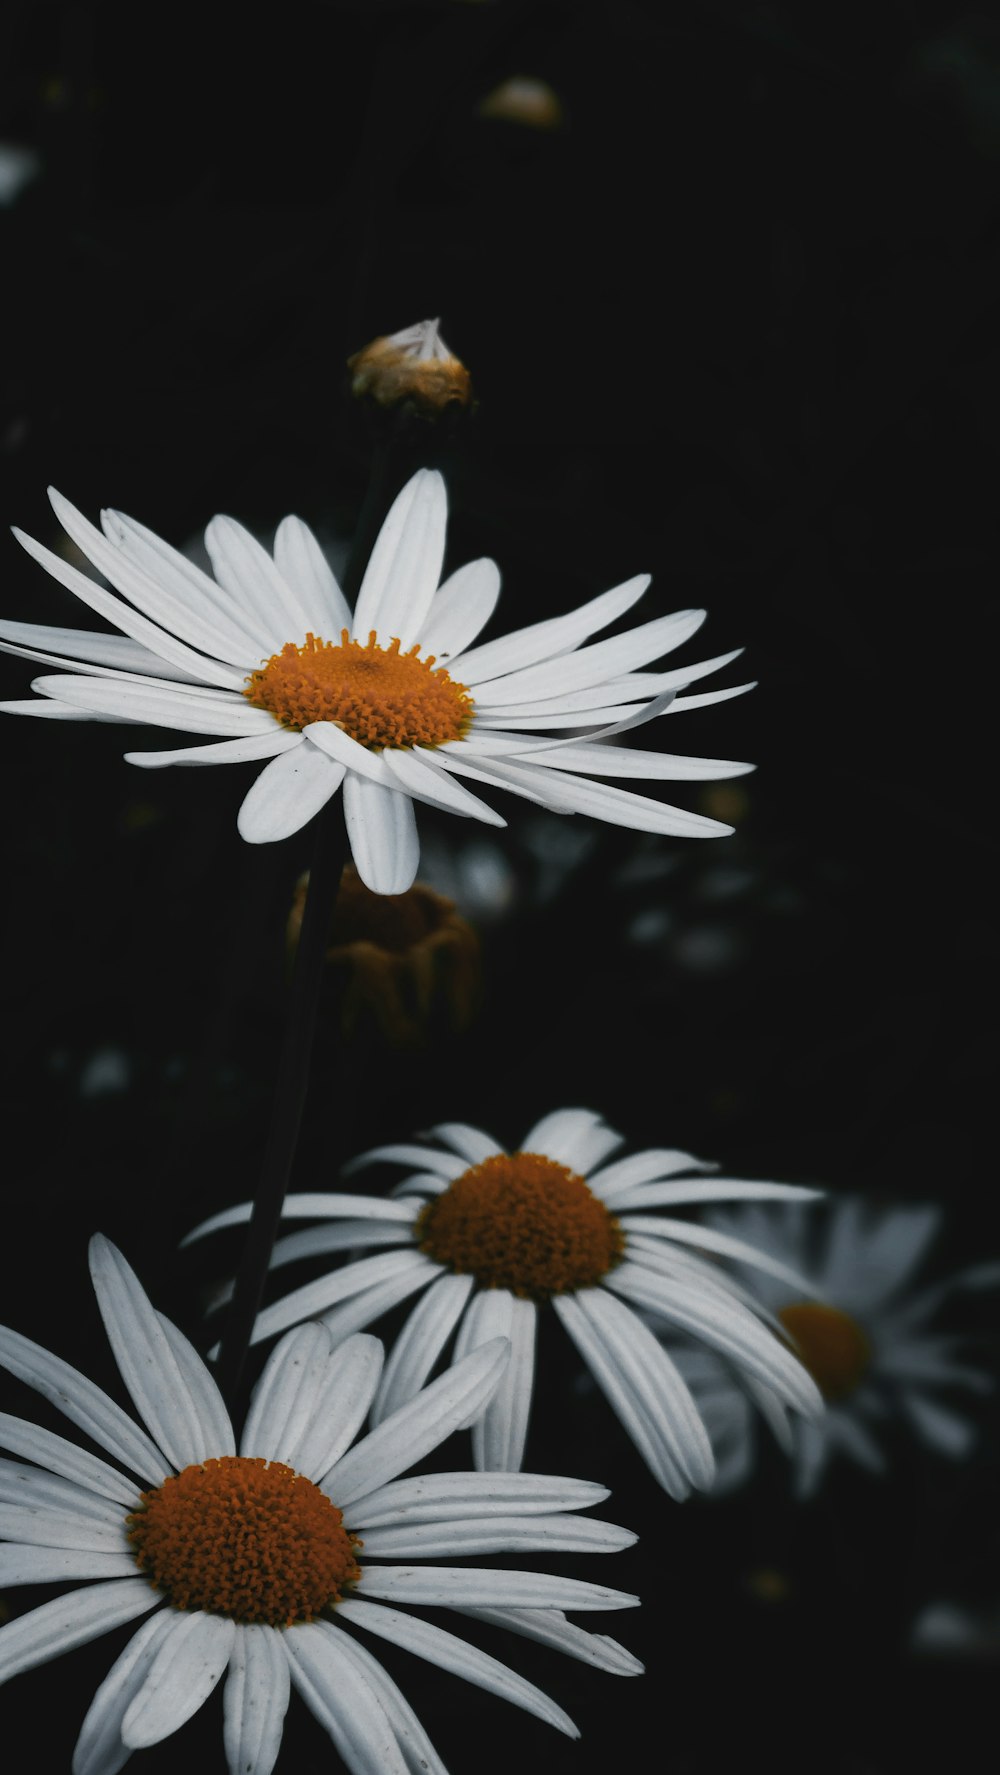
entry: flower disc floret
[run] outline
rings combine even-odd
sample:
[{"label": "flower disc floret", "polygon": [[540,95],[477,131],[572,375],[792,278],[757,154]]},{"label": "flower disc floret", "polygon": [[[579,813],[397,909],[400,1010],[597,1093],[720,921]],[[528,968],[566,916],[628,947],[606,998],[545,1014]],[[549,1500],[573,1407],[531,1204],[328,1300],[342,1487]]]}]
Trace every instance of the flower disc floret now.
[{"label": "flower disc floret", "polygon": [[312,1481],[282,1463],[228,1455],[189,1466],[142,1495],[141,1507],[127,1517],[127,1533],[139,1566],[175,1607],[224,1615],[244,1624],[283,1626],[312,1621],[341,1598],[342,1590],[361,1576],[355,1556],[357,1539],[342,1527],[342,1513]]},{"label": "flower disc floret", "polygon": [[799,1360],[812,1376],[826,1401],[833,1402],[848,1397],[860,1383],[871,1361],[871,1346],[865,1332],[855,1319],[841,1309],[819,1302],[792,1303],[780,1310],[778,1317],[793,1341]]},{"label": "flower disc floret", "polygon": [[383,648],[372,630],[366,645],[351,639],[344,628],[339,642],[329,642],[308,633],[302,646],[289,642],[248,678],[244,694],[253,706],[269,711],[286,728],[298,732],[315,722],[338,724],[354,741],[371,750],[437,745],[462,738],[470,725],[474,706],[469,692],[442,668],[435,669],[435,655],[419,658],[419,644],[402,653],[398,637]]},{"label": "flower disc floret", "polygon": [[461,1175],[419,1213],[415,1232],[422,1251],[458,1273],[472,1274],[484,1288],[506,1288],[517,1297],[539,1301],[597,1284],[622,1257],[625,1241],[617,1220],[576,1173],[539,1153],[496,1154]]}]

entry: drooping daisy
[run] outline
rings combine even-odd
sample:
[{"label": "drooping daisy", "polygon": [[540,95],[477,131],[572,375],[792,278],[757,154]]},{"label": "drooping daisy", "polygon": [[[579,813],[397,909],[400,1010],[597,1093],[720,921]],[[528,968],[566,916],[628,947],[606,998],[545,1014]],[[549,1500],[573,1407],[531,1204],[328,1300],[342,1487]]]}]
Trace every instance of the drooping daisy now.
[{"label": "drooping daisy", "polygon": [[272,556],[232,518],[215,517],[205,533],[214,580],[140,524],[116,512],[102,513],[103,534],[53,490],[51,503],[70,537],[123,596],[118,597],[21,532],[14,531],[29,553],[67,588],[123,632],[113,635],[15,622],[0,623],[3,650],[69,670],[32,681],[41,698],[0,703],[7,712],[71,719],[110,719],[212,736],[193,746],[124,754],[143,768],[267,760],[238,812],[239,831],[251,843],[281,840],[305,825],[343,785],[346,824],[357,871],[374,892],[401,893],[414,881],[419,855],[414,800],[502,827],[505,821],[460,779],[512,792],[558,812],[579,812],[639,830],[696,837],[724,835],[731,827],[600,781],[599,777],[707,779],[742,774],[751,765],[613,747],[595,741],[663,713],[726,699],[751,686],[678,697],[676,691],[735,659],[740,650],[667,672],[642,671],[693,635],[706,613],[693,609],[658,618],[608,640],[580,645],[635,605],[650,581],[643,574],[570,613],[473,647],[498,598],[500,573],[490,559],[471,562],[439,585],[445,543],[446,493],[440,474],[423,469],[404,487],[385,520],[366,569],[353,617],[311,530],[296,516],[281,521]]},{"label": "drooping daisy", "polygon": [[0,1364],[51,1400],[112,1457],[117,1466],[26,1420],[0,1413],[0,1445],[24,1459],[0,1461],[0,1586],[97,1579],[0,1627],[0,1682],[131,1621],[144,1618],[95,1696],[77,1743],[72,1775],[114,1775],[132,1751],[165,1739],[195,1713],[224,1675],[225,1749],[230,1775],[269,1775],[278,1752],[291,1687],[297,1688],[356,1775],[445,1775],[443,1766],[401,1691],[353,1630],[403,1646],[576,1736],[572,1721],[543,1692],[490,1655],[409,1611],[412,1605],[439,1605],[546,1643],[614,1674],[637,1674],[642,1666],[613,1640],[568,1622],[564,1609],[605,1610],[635,1605],[639,1598],[595,1584],[536,1573],[417,1562],[511,1551],[614,1551],[635,1541],[628,1530],[574,1514],[608,1495],[600,1485],[548,1476],[450,1472],[403,1479],[398,1476],[477,1416],[501,1378],[509,1354],[503,1338],[484,1345],[351,1447],[378,1385],[384,1350],[371,1335],[352,1336],[334,1351],[329,1331],[316,1323],[298,1328],[277,1345],[258,1383],[239,1444],[212,1376],[185,1337],[153,1307],[117,1248],[98,1236],[90,1249],[95,1290],[116,1361],[144,1428],[69,1364],[9,1329],[0,1328]]},{"label": "drooping daisy", "polygon": [[[388,1145],[361,1156],[349,1169],[383,1160],[416,1168],[388,1198],[349,1194],[291,1194],[284,1203],[285,1218],[320,1218],[320,1224],[277,1241],[271,1264],[367,1246],[391,1248],[347,1262],[262,1310],[253,1329],[255,1342],[307,1317],[320,1316],[339,1341],[415,1293],[422,1295],[394,1345],[373,1409],[376,1421],[397,1410],[419,1390],[456,1331],[455,1360],[499,1333],[512,1341],[512,1361],[472,1435],[477,1467],[517,1471],[523,1462],[533,1385],[538,1314],[552,1308],[660,1484],[676,1498],[713,1482],[713,1451],[690,1391],[642,1315],[648,1313],[731,1359],[741,1371],[768,1385],[786,1405],[810,1414],[822,1409],[811,1377],[760,1319],[755,1294],[733,1282],[713,1259],[739,1258],[794,1279],[794,1273],[747,1245],[653,1210],[731,1199],[807,1198],[818,1192],[795,1186],[705,1176],[717,1168],[676,1149],[655,1149],[605,1163],[623,1139],[590,1110],[566,1109],[547,1116],[529,1131],[520,1149],[509,1154],[490,1136],[465,1124],[445,1123],[430,1131],[440,1145]],[[219,1212],[188,1236],[188,1240],[249,1219],[249,1203]]]},{"label": "drooping daisy", "polygon": [[[753,1388],[751,1398],[793,1460],[796,1490],[803,1497],[815,1492],[831,1459],[839,1453],[877,1474],[888,1465],[878,1436],[906,1424],[924,1442],[951,1458],[965,1457],[974,1438],[974,1426],[941,1399],[956,1390],[989,1391],[992,1378],[961,1357],[961,1338],[935,1324],[940,1307],[959,1288],[1000,1285],[1000,1264],[984,1265],[925,1288],[907,1287],[940,1230],[941,1214],[935,1205],[877,1208],[859,1198],[839,1197],[805,1214],[798,1204],[749,1205],[712,1211],[708,1220],[715,1236],[748,1241],[771,1255],[775,1266],[755,1283],[789,1343],[815,1379],[828,1407],[815,1422],[789,1422],[783,1402],[767,1384]],[[738,1483],[753,1467],[757,1425],[744,1384],[728,1363],[703,1361],[696,1369],[681,1352],[677,1357],[695,1396],[712,1425],[725,1483]],[[782,1278],[778,1264],[795,1268],[807,1285],[798,1287]]]}]

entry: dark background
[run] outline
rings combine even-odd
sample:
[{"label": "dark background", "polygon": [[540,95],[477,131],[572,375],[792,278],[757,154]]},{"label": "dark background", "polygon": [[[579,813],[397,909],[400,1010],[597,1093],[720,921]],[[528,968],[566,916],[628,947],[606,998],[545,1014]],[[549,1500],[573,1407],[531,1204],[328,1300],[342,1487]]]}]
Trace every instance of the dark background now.
[{"label": "dark background", "polygon": [[[993,737],[1000,30],[989,16],[944,5],[816,6],[289,4],[259,22],[179,6],[153,17],[118,5],[10,5],[5,14],[0,135],[38,150],[40,174],[1,215],[4,382],[3,517],[52,545],[49,481],[91,516],[111,503],[185,547],[220,509],[264,533],[294,509],[343,551],[365,497],[374,427],[348,391],[347,357],[370,339],[432,314],[472,374],[478,402],[469,422],[414,429],[414,459],[441,462],[450,491],[449,564],[492,553],[505,575],[496,632],[572,607],[639,570],[655,575],[640,617],[704,602],[710,621],[682,660],[747,646],[717,683],[759,679],[754,695],[665,723],[645,744],[759,763],[734,789],[677,785],[677,802],[737,819],[735,837],[706,845],[591,831],[573,869],[554,866],[565,827],[507,802],[513,910],[482,922],[484,986],[478,1022],[401,1053],[368,1036],[345,1057],[322,1032],[295,1184],[331,1188],[344,1156],[444,1118],[477,1121],[514,1146],[537,1115],[566,1102],[599,1108],[635,1144],[676,1144],[721,1160],[727,1170],[946,1206],[938,1271],[994,1255],[992,1120],[997,956]],[[175,1258],[175,1242],[201,1214],[252,1191],[280,1031],[285,910],[311,835],[263,854],[240,844],[234,816],[255,768],[141,774],[120,762],[124,745],[164,745],[162,734],[12,719],[4,728],[4,1319],[113,1385],[85,1272],[85,1239],[98,1227],[121,1243],[160,1306],[201,1339],[198,1292],[224,1258]],[[584,1775],[625,1759],[694,1775],[744,1762],[862,1775],[961,1761],[986,1729],[991,1661],[918,1662],[905,1650],[914,1613],[939,1595],[997,1608],[996,1426],[984,1409],[980,1457],[957,1468],[901,1442],[888,1484],[840,1470],[816,1505],[794,1506],[776,1454],[748,1493],[678,1506],[658,1492],[609,1418],[583,1410],[551,1444],[544,1386],[532,1464],[600,1477],[615,1487],[606,1513],[641,1531],[639,1547],[589,1574],[641,1592],[645,1608],[598,1623],[648,1659],[648,1677],[626,1684],[516,1641],[508,1656],[570,1709],[585,1731],[580,1745],[403,1655],[386,1657],[456,1775],[525,1758]],[[67,1767],[79,1720],[114,1651],[108,1640],[21,1679],[3,1695],[13,1729],[26,1717],[48,1767]],[[7,616],[86,627],[90,617],[9,542],[1,543]],[[548,81],[560,113],[546,129],[482,113],[485,96],[514,73]],[[219,1701],[140,1766],[221,1768]],[[294,1702],[279,1768],[329,1768],[330,1745]],[[25,696],[34,668],[6,659],[2,695]],[[470,832],[420,813],[440,852]],[[550,1403],[574,1372],[553,1346]],[[962,1321],[986,1332],[991,1302]]]}]

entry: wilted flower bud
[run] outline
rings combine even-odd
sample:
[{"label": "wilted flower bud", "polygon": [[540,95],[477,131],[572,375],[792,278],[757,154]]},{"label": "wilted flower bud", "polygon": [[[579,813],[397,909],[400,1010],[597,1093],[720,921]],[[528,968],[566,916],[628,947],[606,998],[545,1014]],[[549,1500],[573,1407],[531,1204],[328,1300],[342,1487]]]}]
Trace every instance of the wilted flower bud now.
[{"label": "wilted flower bud", "polygon": [[[346,1036],[368,1022],[392,1046],[418,1045],[432,1025],[444,1024],[457,1031],[467,1027],[474,1013],[480,980],[480,943],[471,925],[457,913],[453,902],[418,880],[404,894],[376,894],[366,887],[352,866],[346,866],[335,905],[326,960],[341,984],[341,1027]],[[288,922],[288,947],[294,951],[300,933],[308,881],[307,874],[298,883]]]},{"label": "wilted flower bud", "polygon": [[347,360],[352,373],[352,391],[357,397],[369,395],[381,406],[391,407],[410,401],[426,412],[435,412],[454,405],[468,406],[471,398],[471,380],[467,369],[445,344],[439,333],[439,320],[423,321],[389,336],[377,337]]}]

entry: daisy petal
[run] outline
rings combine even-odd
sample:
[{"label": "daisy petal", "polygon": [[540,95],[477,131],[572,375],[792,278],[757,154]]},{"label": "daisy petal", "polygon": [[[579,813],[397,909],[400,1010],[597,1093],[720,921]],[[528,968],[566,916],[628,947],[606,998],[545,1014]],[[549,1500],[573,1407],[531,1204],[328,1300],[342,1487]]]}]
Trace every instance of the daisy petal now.
[{"label": "daisy petal", "polygon": [[716,1171],[719,1167],[713,1163],[702,1161],[678,1149],[650,1149],[616,1161],[588,1177],[588,1186],[606,1202],[616,1199],[627,1187],[667,1178],[676,1172],[692,1170],[704,1173]]},{"label": "daisy petal", "polygon": [[539,1689],[497,1660],[460,1638],[417,1617],[401,1614],[393,1609],[373,1607],[352,1598],[337,1610],[350,1622],[393,1643],[401,1645],[427,1661],[462,1677],[466,1680],[521,1707],[572,1737],[579,1737],[578,1730],[566,1714]]},{"label": "daisy petal", "polygon": [[688,1496],[691,1488],[684,1466],[679,1460],[676,1439],[668,1431],[662,1409],[662,1400],[654,1396],[648,1382],[637,1384],[635,1373],[619,1361],[617,1340],[610,1348],[603,1332],[598,1332],[581,1304],[580,1292],[575,1295],[555,1296],[553,1304],[561,1321],[617,1416],[657,1481],[671,1496],[682,1500]]},{"label": "daisy petal", "polygon": [[343,1168],[344,1174],[348,1175],[371,1164],[384,1162],[419,1165],[426,1169],[431,1169],[450,1182],[464,1174],[469,1167],[468,1161],[463,1156],[405,1143],[390,1143],[367,1151],[351,1159]]},{"label": "daisy petal", "polygon": [[[615,1191],[613,1198],[615,1213],[633,1209],[732,1200],[781,1200],[812,1201],[820,1198],[824,1192],[812,1187],[712,1177],[709,1181],[692,1180],[634,1185]],[[606,1190],[601,1190],[602,1199],[609,1200]]]},{"label": "daisy petal", "polygon": [[429,655],[440,661],[449,660],[468,647],[492,615],[498,599],[501,581],[498,567],[492,559],[481,558],[468,563],[442,583],[435,594],[427,617],[420,632],[420,646],[425,658]]},{"label": "daisy petal", "polygon": [[168,1737],[196,1713],[225,1673],[238,1629],[233,1619],[200,1611],[178,1612],[173,1631],[160,1642],[143,1682],[123,1715],[121,1730],[122,1742],[131,1750],[148,1747]]},{"label": "daisy petal", "polygon": [[304,744],[302,735],[275,730],[271,732],[179,748],[124,753],[125,761],[142,768],[155,769],[176,765],[207,766],[270,759]]},{"label": "daisy petal", "polygon": [[363,1295],[357,1295],[323,1315],[323,1322],[329,1329],[335,1348],[351,1335],[377,1320],[409,1296],[427,1286],[428,1282],[442,1274],[442,1267],[429,1259],[424,1258],[416,1264],[366,1290]]},{"label": "daisy petal", "polygon": [[7,621],[0,623],[0,651],[78,672],[82,664],[89,667],[88,675],[141,681],[144,677],[151,676],[188,684],[199,682],[189,673],[172,666],[141,645],[121,635],[110,636],[95,632]]},{"label": "daisy petal", "polygon": [[[501,1569],[437,1566],[366,1566],[356,1586],[355,1595],[411,1604],[460,1608],[468,1605],[558,1608],[577,1610],[602,1610],[639,1606],[639,1597],[593,1583],[545,1573]],[[407,1621],[415,1624],[416,1617],[406,1616]]]},{"label": "daisy petal", "polygon": [[224,1719],[224,1745],[229,1769],[241,1775],[271,1775],[281,1743],[284,1719],[290,1695],[289,1663],[275,1629],[259,1625],[241,1625],[233,1643],[223,1697]]},{"label": "daisy petal", "polygon": [[327,1380],[321,1393],[313,1422],[296,1451],[294,1464],[298,1470],[317,1482],[328,1472],[354,1440],[369,1412],[380,1378],[384,1357],[384,1346],[379,1338],[357,1333],[337,1346],[328,1363]]},{"label": "daisy petal", "polygon": [[88,1511],[54,1507],[40,1498],[37,1502],[28,1498],[26,1489],[22,1501],[10,1502],[0,1498],[0,1537],[27,1547],[57,1549],[86,1553],[115,1553],[128,1552],[121,1513],[114,1521],[99,1520]]},{"label": "daisy petal", "polygon": [[253,1391],[240,1441],[240,1456],[246,1458],[261,1458],[295,1467],[294,1451],[305,1436],[325,1381],[331,1350],[330,1338],[324,1327],[313,1323],[303,1325],[288,1333],[272,1352]]},{"label": "daisy petal", "polygon": [[256,779],[240,807],[237,822],[238,832],[248,843],[277,842],[302,829],[326,804],[344,781],[344,769],[313,746],[305,745],[273,758]]},{"label": "daisy petal", "polygon": [[373,630],[383,643],[397,636],[404,651],[417,642],[437,588],[444,556],[447,498],[443,479],[436,470],[422,469],[404,486],[388,512],[375,543],[359,591],[352,634],[364,644]]},{"label": "daisy petal", "polygon": [[805,1298],[820,1299],[815,1284],[799,1272],[754,1245],[703,1225],[689,1223],[668,1217],[622,1214],[620,1224],[626,1232],[643,1234],[655,1239],[691,1245],[701,1250],[724,1256],[761,1270],[782,1280]]},{"label": "daisy petal", "polygon": [[184,1379],[191,1400],[197,1413],[205,1452],[200,1458],[218,1457],[236,1454],[236,1445],[231,1421],[215,1379],[194,1347],[179,1329],[162,1314],[157,1313],[156,1317]]},{"label": "daisy petal", "polygon": [[571,744],[557,750],[532,752],[532,761],[560,769],[567,769],[586,774],[591,772],[613,778],[630,777],[671,780],[713,780],[737,777],[753,771],[756,767],[749,763],[636,750],[602,744]]},{"label": "daisy petal", "polygon": [[720,690],[688,696],[682,695],[676,696],[670,706],[670,713],[713,705],[745,694],[757,688],[757,681],[750,681],[740,685]]},{"label": "daisy petal", "polygon": [[315,721],[302,730],[310,742],[337,762],[358,775],[367,778],[386,789],[398,789],[398,783],[386,766],[382,754],[363,746],[334,721]]},{"label": "daisy petal", "polygon": [[463,684],[473,686],[541,660],[551,659],[574,648],[589,635],[605,627],[633,606],[648,588],[650,575],[639,575],[604,593],[567,615],[533,624],[453,658],[450,669]]},{"label": "daisy petal", "polygon": [[[580,813],[632,829],[670,835],[706,838],[731,835],[733,828],[721,822],[600,782],[563,771],[546,774],[545,793],[548,803],[554,810]],[[515,765],[505,760],[494,767],[501,773],[536,785],[542,773],[541,767],[530,764]]]},{"label": "daisy petal", "polygon": [[100,719],[95,713],[62,703],[47,695],[32,699],[9,699],[0,701],[0,712],[59,720],[89,721]]},{"label": "daisy petal", "polygon": [[[530,1129],[521,1144],[521,1151],[542,1154],[573,1170],[578,1170],[577,1154],[587,1148],[589,1138],[594,1131],[605,1126],[599,1114],[583,1108],[571,1108],[553,1112],[545,1116]],[[614,1144],[620,1144],[621,1137],[614,1134]]]},{"label": "daisy petal", "polygon": [[0,1412],[0,1446],[57,1474],[101,1497],[132,1508],[138,1500],[137,1488],[107,1463],[56,1434],[12,1415]]},{"label": "daisy petal", "polygon": [[378,1394],[372,1412],[372,1424],[376,1426],[415,1396],[423,1385],[458,1322],[474,1285],[473,1276],[446,1274],[431,1285],[411,1313],[395,1342],[386,1364]]},{"label": "daisy petal", "polygon": [[961,1459],[967,1455],[976,1435],[973,1425],[953,1411],[946,1409],[925,1393],[913,1392],[906,1398],[905,1408],[917,1431],[925,1442],[952,1459]]},{"label": "daisy petal", "polygon": [[429,1131],[429,1137],[440,1138],[471,1166],[482,1163],[485,1159],[495,1156],[504,1150],[491,1136],[467,1124],[451,1122],[434,1125]]},{"label": "daisy petal", "polygon": [[133,1555],[128,1551],[89,1550],[32,1544],[19,1545],[9,1542],[0,1546],[0,1587],[43,1584],[59,1581],[128,1578],[134,1581],[139,1577]]},{"label": "daisy petal", "polygon": [[290,1668],[291,1680],[320,1724],[329,1734],[341,1758],[353,1775],[408,1775],[406,1763],[399,1748],[390,1719],[357,1661],[341,1649],[347,1636],[330,1623],[318,1622],[293,1627],[282,1636],[281,1644]]},{"label": "daisy petal", "polygon": [[162,1598],[135,1571],[130,1577],[66,1593],[0,1627],[0,1684],[23,1671],[49,1661],[114,1629],[162,1604]]},{"label": "daisy petal", "polygon": [[210,1390],[217,1391],[207,1375],[194,1392],[185,1370],[200,1360],[188,1343],[181,1366],[157,1315],[129,1264],[109,1240],[99,1234],[92,1238],[89,1251],[91,1273],[100,1311],[119,1371],[136,1408],[178,1470],[218,1453],[207,1434],[203,1415]]},{"label": "daisy petal", "polygon": [[429,1277],[438,1268],[418,1252],[409,1248],[402,1251],[388,1251],[343,1267],[318,1278],[263,1309],[255,1323],[252,1340],[255,1343],[304,1319],[319,1316],[341,1301],[363,1293],[375,1285],[405,1275],[416,1280],[423,1271]]},{"label": "daisy petal", "polygon": [[73,1756],[72,1775],[116,1775],[132,1754],[121,1740],[121,1721],[142,1685],[163,1641],[172,1630],[177,1617],[173,1610],[165,1607],[145,1622],[131,1638],[99,1687],[83,1722]]},{"label": "daisy petal", "polygon": [[590,1518],[559,1514],[523,1516],[493,1515],[467,1519],[452,1517],[445,1522],[411,1522],[364,1530],[365,1558],[402,1560],[468,1556],[511,1552],[558,1551],[593,1553],[620,1551],[634,1544],[638,1536],[622,1527]]},{"label": "daisy petal", "polygon": [[[74,1519],[115,1528],[120,1542],[123,1511],[120,1504],[70,1480],[16,1460],[1,1459],[0,1464],[0,1505],[28,1505],[39,1517],[49,1510],[71,1514]],[[65,1541],[50,1541],[47,1535],[37,1537],[29,1535],[15,1538],[41,1541],[51,1545],[83,1545],[87,1543]],[[134,1507],[139,1501],[139,1489],[133,1488],[128,1508]]]},{"label": "daisy petal", "polygon": [[424,753],[417,757],[412,749],[387,748],[383,750],[382,759],[405,793],[430,804],[460,815],[474,818],[496,827],[506,827],[507,821],[479,798],[452,781],[447,773],[426,760]]},{"label": "daisy petal", "polygon": [[688,610],[657,618],[617,636],[578,650],[555,661],[545,660],[486,681],[476,679],[476,705],[487,713],[495,705],[529,704],[554,692],[562,694],[600,685],[620,674],[627,673],[663,656],[687,640],[705,621],[705,610]]},{"label": "daisy petal", "polygon": [[153,1486],[160,1485],[171,1469],[167,1458],[126,1413],[99,1388],[71,1366],[38,1345],[5,1327],[0,1327],[0,1364],[39,1392],[118,1460]]},{"label": "daisy petal", "polygon": [[607,1487],[589,1481],[521,1472],[478,1472],[465,1471],[414,1476],[381,1486],[352,1505],[352,1521],[360,1534],[372,1527],[397,1523],[440,1522],[459,1516],[468,1519],[504,1511],[526,1516],[583,1509],[604,1501],[610,1495]]},{"label": "daisy petal", "polygon": [[458,1611],[470,1617],[535,1640],[609,1673],[628,1676],[642,1674],[645,1666],[610,1636],[589,1632],[568,1621],[562,1611],[537,1609],[524,1610],[481,1608],[468,1608]]},{"label": "daisy petal", "polygon": [[457,1359],[496,1335],[510,1339],[511,1356],[499,1384],[480,1419],[472,1427],[473,1462],[479,1470],[517,1471],[523,1459],[534,1384],[537,1309],[533,1301],[517,1298],[506,1288],[489,1288],[474,1295],[460,1329],[455,1352]]},{"label": "daisy petal", "polygon": [[137,724],[159,726],[198,733],[239,736],[272,733],[275,724],[266,711],[254,709],[242,698],[161,680],[128,681],[61,674],[34,678],[31,688],[42,695],[47,695],[101,717],[111,717]]},{"label": "daisy petal", "polygon": [[211,520],[205,531],[205,542],[216,578],[236,602],[251,612],[268,635],[271,651],[276,652],[288,641],[299,643],[313,626],[315,612],[285,580],[269,554],[249,531],[231,517],[220,515]]},{"label": "daisy petal", "polygon": [[345,628],[351,629],[351,613],[334,574],[313,532],[305,522],[291,514],[282,520],[275,534],[274,547],[275,566],[287,585],[292,586],[310,615],[310,627],[317,637],[338,639]]},{"label": "daisy petal", "polygon": [[[315,1216],[342,1217],[362,1216],[367,1219],[412,1223],[419,1211],[416,1205],[372,1197],[338,1193],[302,1192],[286,1195],[282,1208],[282,1219],[310,1218]],[[181,1242],[182,1247],[214,1231],[249,1222],[253,1203],[246,1202],[221,1211],[200,1224],[184,1236]],[[344,1170],[358,1168],[369,1156],[363,1155]]]},{"label": "daisy petal", "polygon": [[387,789],[350,771],[344,780],[344,805],[347,828],[354,864],[363,883],[374,892],[382,894],[402,894],[414,883],[419,859],[419,844],[412,802],[407,794]]},{"label": "daisy petal", "polygon": [[226,628],[231,635],[234,663],[252,665],[273,645],[270,625],[256,620],[243,597],[236,598],[195,563],[145,526],[117,510],[109,509],[101,513],[102,526],[109,540],[132,562],[160,587],[169,589],[185,608],[211,612],[213,622]]},{"label": "daisy petal", "polygon": [[481,1410],[497,1383],[510,1351],[504,1339],[484,1345],[436,1379],[417,1396],[374,1429],[331,1468],[322,1481],[322,1488],[341,1509],[415,1464],[456,1430],[467,1428]]},{"label": "daisy petal", "polygon": [[[393,1680],[367,1648],[345,1634],[341,1634],[339,1645],[341,1655],[354,1663],[371,1688],[387,1715],[398,1745],[411,1775],[449,1775],[447,1770],[413,1710]],[[321,1628],[329,1625],[321,1622]]]}]

